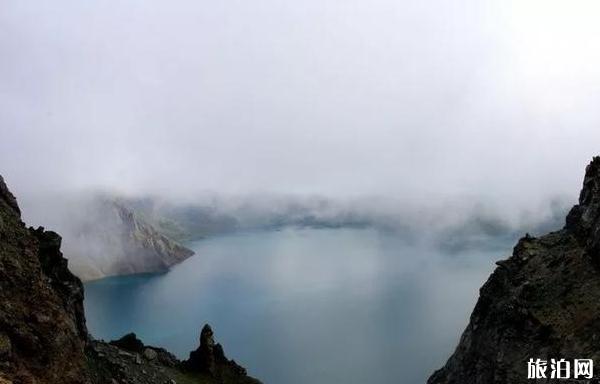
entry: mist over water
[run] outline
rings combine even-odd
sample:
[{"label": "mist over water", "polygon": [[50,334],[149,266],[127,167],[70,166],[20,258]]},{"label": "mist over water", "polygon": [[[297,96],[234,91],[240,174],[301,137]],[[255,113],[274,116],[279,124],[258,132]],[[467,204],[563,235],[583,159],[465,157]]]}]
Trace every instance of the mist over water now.
[{"label": "mist over water", "polygon": [[600,10],[597,1],[583,0],[567,6],[561,1],[524,0],[497,1],[461,0],[451,2],[391,0],[329,2],[283,0],[201,2],[188,0],[165,2],[155,0],[78,2],[69,0],[47,3],[29,0],[7,1],[0,4],[0,52],[0,157],[1,171],[16,195],[104,188],[135,194],[155,193],[170,199],[193,198],[205,190],[219,194],[286,193],[303,195],[384,197],[433,200],[468,196],[499,203],[503,209],[527,207],[563,195],[574,201],[584,166],[598,150],[600,56],[594,48],[600,35],[597,19]]},{"label": "mist over water", "polygon": [[455,346],[476,300],[478,289],[494,267],[494,261],[509,256],[514,239],[504,240],[483,248],[452,254],[427,244],[409,244],[392,234],[370,229],[288,229],[278,231],[249,232],[217,237],[192,243],[197,255],[163,275],[110,278],[87,284],[85,303],[89,329],[95,337],[113,339],[133,330],[148,344],[165,347],[184,359],[196,345],[199,331],[204,322],[211,323],[228,356],[249,368],[250,373],[267,383],[304,384],[357,383],[423,383],[431,372],[442,365]]}]

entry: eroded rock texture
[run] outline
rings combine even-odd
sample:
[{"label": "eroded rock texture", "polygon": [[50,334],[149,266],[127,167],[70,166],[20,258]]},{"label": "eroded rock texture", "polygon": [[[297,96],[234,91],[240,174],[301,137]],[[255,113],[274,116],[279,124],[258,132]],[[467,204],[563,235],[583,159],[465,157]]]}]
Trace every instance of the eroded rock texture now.
[{"label": "eroded rock texture", "polygon": [[527,361],[531,358],[564,358],[570,360],[581,358],[600,360],[600,158],[596,157],[587,168],[579,203],[568,214],[565,227],[558,231],[536,238],[527,235],[518,242],[510,258],[497,262],[498,266],[480,291],[480,296],[457,348],[444,367],[433,374],[428,381],[429,384],[509,384],[527,381]]},{"label": "eroded rock texture", "polygon": [[86,383],[84,350],[87,338],[83,308],[83,289],[80,281],[70,273],[60,251],[61,238],[56,233],[27,228],[21,220],[16,200],[0,176],[0,378],[18,383]]}]

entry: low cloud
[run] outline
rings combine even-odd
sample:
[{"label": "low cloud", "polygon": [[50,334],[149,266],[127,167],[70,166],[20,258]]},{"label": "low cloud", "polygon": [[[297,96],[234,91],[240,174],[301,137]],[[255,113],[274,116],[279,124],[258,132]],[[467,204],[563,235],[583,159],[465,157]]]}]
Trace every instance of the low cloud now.
[{"label": "low cloud", "polygon": [[562,197],[574,201],[585,165],[598,150],[600,55],[592,49],[600,34],[597,18],[598,5],[592,0],[569,5],[556,1],[493,1],[418,2],[383,0],[328,3],[314,0],[300,2],[263,0],[251,3],[229,0],[212,3],[188,1],[77,2],[64,0],[47,4],[27,1],[4,1],[0,7],[0,51],[0,170],[18,195],[102,188],[137,195],[152,193],[171,199],[193,199],[200,193],[244,195],[269,193],[324,196],[328,198],[377,198],[418,200],[426,204],[443,199],[471,198],[522,210]]}]

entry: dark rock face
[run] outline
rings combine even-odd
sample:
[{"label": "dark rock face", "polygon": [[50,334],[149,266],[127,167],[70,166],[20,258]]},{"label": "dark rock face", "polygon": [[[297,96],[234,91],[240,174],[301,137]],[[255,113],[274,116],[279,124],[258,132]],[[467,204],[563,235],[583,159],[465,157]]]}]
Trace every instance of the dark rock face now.
[{"label": "dark rock face", "polygon": [[124,382],[134,384],[170,384],[184,378],[189,382],[198,382],[192,377],[186,377],[181,368],[181,362],[172,354],[161,348],[146,346],[131,332],[118,340],[107,343],[99,341],[92,341],[87,351],[89,366],[89,373],[94,384],[111,384]]},{"label": "dark rock face", "polygon": [[571,361],[576,358],[600,360],[600,237],[600,158],[595,158],[587,168],[579,203],[569,212],[564,229],[536,238],[527,235],[518,242],[511,257],[499,262],[496,269],[481,289],[479,299],[457,348],[444,367],[433,374],[428,381],[429,384],[509,384],[527,381],[527,363],[530,358],[540,358],[548,361],[552,358],[564,358]]},{"label": "dark rock face", "polygon": [[183,376],[174,364],[165,364],[161,361],[157,359],[149,360],[142,354],[122,349],[112,344],[98,341],[92,341],[87,351],[89,368],[89,374],[91,381],[95,384],[111,384],[118,383],[141,384],[170,384],[180,382],[180,377],[185,377],[187,382],[192,383],[199,382],[194,379]]},{"label": "dark rock face", "polygon": [[207,323],[201,330],[199,347],[190,353],[189,359],[182,364],[188,371],[200,373],[216,379],[222,382],[236,382],[259,383],[254,379],[248,377],[245,369],[237,364],[234,360],[227,359],[221,345],[215,342],[212,329]]},{"label": "dark rock face", "polygon": [[142,341],[138,339],[135,333],[130,333],[117,340],[109,342],[110,344],[120,348],[127,351],[139,353],[142,353],[144,349],[144,345]]},{"label": "dark rock face", "polygon": [[9,190],[2,176],[0,176],[0,198],[8,210],[11,211],[19,217],[20,217],[21,213],[16,200],[14,196]]},{"label": "dark rock face", "polygon": [[215,343],[213,336],[213,332],[210,326],[207,324],[201,329],[200,344],[198,348],[190,353],[190,357],[186,364],[189,370],[205,373],[212,375],[216,374],[217,358],[224,359],[222,348]]},{"label": "dark rock face", "polygon": [[86,383],[84,350],[87,340],[87,334],[83,312],[83,289],[80,281],[70,273],[59,249],[61,240],[57,234],[39,229],[27,229],[21,220],[16,200],[0,176],[0,378],[18,383]]}]

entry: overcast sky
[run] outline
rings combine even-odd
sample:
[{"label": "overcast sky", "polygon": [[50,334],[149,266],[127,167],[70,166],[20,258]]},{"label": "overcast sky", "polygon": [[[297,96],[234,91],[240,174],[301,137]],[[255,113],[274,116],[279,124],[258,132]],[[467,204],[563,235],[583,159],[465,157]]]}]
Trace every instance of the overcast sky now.
[{"label": "overcast sky", "polygon": [[271,192],[330,195],[443,196],[479,195],[519,205],[560,194],[577,195],[585,165],[600,149],[600,1],[536,1],[280,0],[158,1],[152,0],[106,1],[45,1],[5,0],[0,3],[0,170],[16,193],[61,188],[109,187],[133,193],[155,192],[175,197],[207,190],[226,193]]}]

